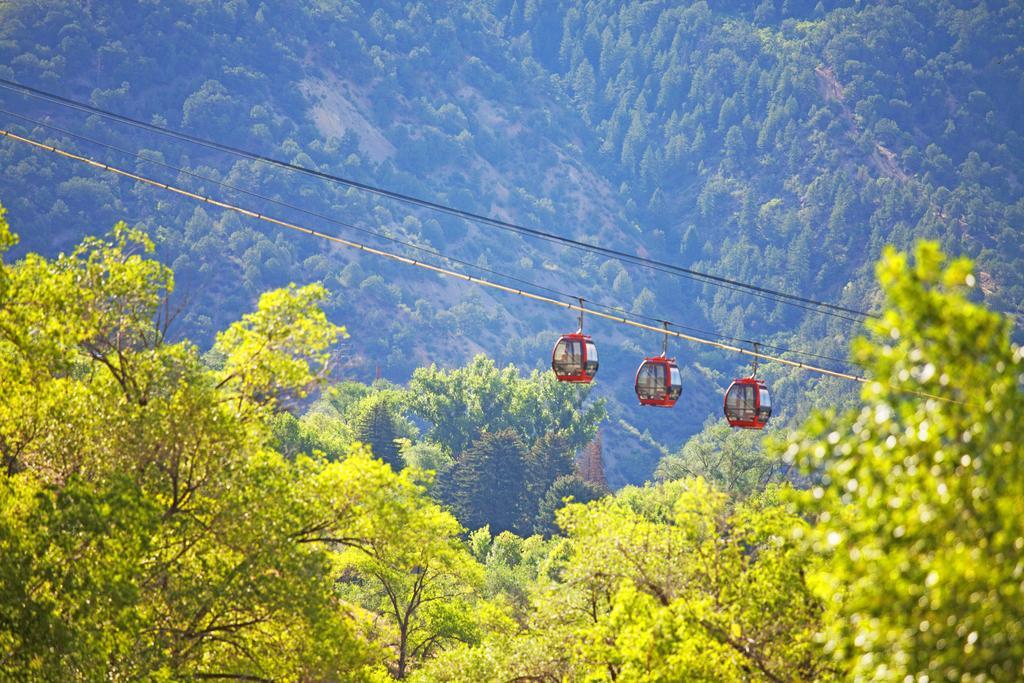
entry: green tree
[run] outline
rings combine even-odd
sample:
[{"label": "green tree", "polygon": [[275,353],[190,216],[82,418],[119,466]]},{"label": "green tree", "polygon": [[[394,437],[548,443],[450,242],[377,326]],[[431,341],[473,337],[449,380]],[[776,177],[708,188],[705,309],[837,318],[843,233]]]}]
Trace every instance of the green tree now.
[{"label": "green tree", "polygon": [[292,285],[285,289],[272,291],[261,295],[256,312],[247,314],[227,330],[217,335],[214,351],[225,358],[218,387],[230,390],[238,397],[238,406],[255,405],[274,408],[281,404],[288,406],[303,398],[328,375],[330,368],[330,346],[346,335],[345,329],[330,324],[320,306],[327,296],[326,289],[320,285],[309,285],[301,288]]},{"label": "green tree", "polygon": [[575,98],[578,104],[583,111],[584,116],[589,119],[593,101],[596,90],[596,81],[593,67],[585,57],[575,69],[573,76],[572,85]]},{"label": "green tree", "polygon": [[483,593],[490,599],[496,601],[507,601],[511,603],[512,615],[520,625],[526,625],[532,608],[530,601],[530,591],[548,558],[550,551],[550,543],[536,535],[524,538],[511,532],[505,532],[492,536],[487,526],[470,533],[469,546],[475,558],[485,566]]},{"label": "green tree", "polygon": [[344,549],[336,561],[342,570],[354,572],[348,580],[343,579],[342,593],[384,617],[394,632],[383,639],[394,651],[389,670],[399,679],[405,678],[413,663],[426,659],[447,643],[474,640],[473,599],[482,578],[482,569],[459,539],[462,528],[456,519],[428,498],[423,487],[414,481],[415,473],[409,470],[397,474],[364,451],[352,454],[334,470],[330,486],[344,493],[331,495],[344,504],[358,500],[358,511],[337,537],[321,531],[318,540],[337,544]]},{"label": "green tree", "polygon": [[608,492],[599,486],[584,480],[578,476],[569,474],[554,479],[540,500],[534,526],[535,533],[551,536],[558,532],[556,517],[558,511],[570,502],[579,503],[587,503],[605,496]]},{"label": "green tree", "polygon": [[433,477],[440,477],[445,475],[454,463],[454,459],[440,446],[428,441],[413,442],[409,439],[398,439],[401,457],[406,467],[411,467],[424,472],[432,472],[433,476],[430,483],[434,483]]},{"label": "green tree", "polygon": [[558,479],[572,475],[575,471],[574,453],[567,438],[559,432],[552,432],[541,437],[532,447],[527,455],[526,491],[521,504],[523,512],[520,529],[534,533],[552,533],[554,529],[554,508],[544,509],[545,496]]},{"label": "green tree", "polygon": [[294,459],[300,454],[310,455],[321,452],[329,461],[341,459],[352,440],[350,432],[340,419],[316,410],[312,409],[300,418],[296,418],[292,413],[284,412],[274,415],[269,422],[274,439],[274,448],[287,457]]},{"label": "green tree", "polygon": [[553,481],[559,477],[571,474],[575,470],[574,459],[574,453],[567,438],[558,432],[552,432],[541,437],[531,448],[527,456],[527,489],[532,498],[538,499],[547,491]]},{"label": "green tree", "polygon": [[397,471],[403,468],[404,462],[401,456],[399,439],[414,436],[414,428],[400,415],[398,406],[394,397],[387,392],[377,392],[363,399],[347,414],[351,422],[351,432],[353,440],[368,444],[375,455]]},{"label": "green tree", "polygon": [[471,530],[487,525],[497,533],[521,530],[536,509],[527,503],[530,499],[527,493],[527,451],[516,432],[510,429],[496,432],[486,432],[466,451],[449,472],[450,480],[446,487],[445,498],[451,505],[457,517]]},{"label": "green tree", "polygon": [[121,477],[100,488],[74,477],[59,491],[29,473],[0,479],[0,591],[5,597],[0,606],[0,667],[7,675],[35,680],[66,680],[68,676],[98,680],[106,677],[111,662],[131,662],[145,623],[140,583],[135,575],[139,561],[149,552],[160,514],[153,502],[145,499],[127,477]]},{"label": "green tree", "polygon": [[1,270],[8,285],[0,295],[0,448],[6,466],[0,480],[0,590],[5,595],[0,618],[2,670],[15,679],[51,680],[237,678],[361,678],[378,657],[354,615],[338,608],[330,546],[308,541],[308,529],[352,523],[350,516],[324,512],[353,510],[311,493],[324,465],[304,458],[293,464],[266,447],[271,437],[265,422],[281,398],[309,392],[321,375],[323,347],[340,332],[325,321],[309,290],[291,288],[263,297],[258,310],[221,336],[225,368],[210,371],[190,342],[167,343],[159,314],[174,284],[169,270],[147,256],[154,246],[143,234],[118,225],[109,240],[93,239],[52,262],[33,254]]},{"label": "green tree", "polygon": [[581,661],[593,662],[622,679],[672,680],[678,677],[717,680],[812,680],[828,672],[814,638],[821,608],[802,579],[808,560],[791,536],[793,528],[806,528],[796,515],[780,503],[776,489],[732,508],[727,497],[698,478],[645,489],[631,489],[587,506],[571,505],[558,516],[574,547],[563,581],[581,587],[559,599],[549,592],[555,610],[578,610],[579,601],[596,606],[595,617],[578,623]]},{"label": "green tree", "polygon": [[[506,680],[729,681],[798,681],[831,679],[834,672],[815,638],[821,626],[822,606],[803,579],[813,560],[792,530],[808,531],[808,525],[784,501],[785,495],[776,488],[736,505],[698,478],[635,489],[630,488],[586,505],[571,504],[557,514],[568,538],[550,542],[547,558],[539,564],[529,591],[532,607],[524,627],[496,621],[482,642],[453,648],[425,667],[423,680],[452,681],[485,678]],[[517,546],[511,545],[507,564],[516,565]]]},{"label": "green tree", "polygon": [[1024,656],[1024,605],[1019,574],[1024,562],[1024,460],[1020,457],[1019,432],[1024,420],[1024,393],[1021,388],[1024,352],[1010,341],[1010,321],[970,301],[969,292],[976,282],[968,260],[946,261],[935,243],[922,242],[912,259],[888,249],[876,270],[888,303],[882,318],[868,322],[871,338],[857,340],[853,354],[875,379],[863,390],[864,407],[841,417],[821,414],[790,445],[787,453],[821,478],[808,498],[819,515],[812,539],[830,558],[816,579],[831,614],[828,647],[849,677],[874,680],[1013,680],[1019,677]]},{"label": "green tree", "polygon": [[598,424],[605,414],[603,400],[585,405],[590,389],[559,382],[551,374],[534,372],[527,378],[522,377],[514,364],[499,370],[491,359],[479,354],[465,367],[445,372],[433,365],[428,368],[417,368],[409,383],[409,406],[412,413],[430,424],[425,436],[433,442],[445,445],[457,459],[485,431],[494,432],[512,428],[525,443],[532,444],[544,434],[554,431],[562,432],[574,449],[592,440]]},{"label": "green tree", "polygon": [[678,452],[662,458],[655,472],[656,479],[667,481],[697,476],[702,477],[712,483],[720,490],[734,495],[745,496],[761,491],[770,483],[781,481],[788,468],[782,459],[767,451],[762,443],[767,434],[759,431],[733,429],[719,417],[707,419],[701,432],[689,439]]}]

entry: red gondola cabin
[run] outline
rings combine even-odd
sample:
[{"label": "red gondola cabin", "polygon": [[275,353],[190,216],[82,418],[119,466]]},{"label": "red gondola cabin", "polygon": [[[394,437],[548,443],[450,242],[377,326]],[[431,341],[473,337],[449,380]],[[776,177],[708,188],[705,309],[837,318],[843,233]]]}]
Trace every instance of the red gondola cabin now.
[{"label": "red gondola cabin", "polygon": [[726,392],[723,403],[725,417],[731,427],[750,429],[763,429],[767,424],[772,411],[770,394],[764,382],[753,377],[749,377],[734,380]]},{"label": "red gondola cabin", "polygon": [[674,358],[663,356],[645,358],[637,370],[635,382],[635,390],[641,405],[672,407],[681,395],[681,375]]},{"label": "red gondola cabin", "polygon": [[596,374],[599,366],[597,348],[590,336],[578,332],[562,335],[554,346],[552,354],[552,368],[558,380],[563,382],[590,383]]}]

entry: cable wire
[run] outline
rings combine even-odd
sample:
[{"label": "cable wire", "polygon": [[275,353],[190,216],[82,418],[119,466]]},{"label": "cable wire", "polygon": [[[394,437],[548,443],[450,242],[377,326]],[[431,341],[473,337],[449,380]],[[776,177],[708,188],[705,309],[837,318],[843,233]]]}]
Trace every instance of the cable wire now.
[{"label": "cable wire", "polygon": [[343,185],[382,197],[458,217],[470,221],[599,254],[613,259],[716,286],[745,292],[763,298],[855,322],[862,322],[841,312],[865,318],[878,317],[871,313],[747,283],[707,273],[570,238],[452,207],[366,183],[309,168],[153,124],[5,79],[0,78],[0,87],[71,108],[91,113],[129,125],[212,149]]},{"label": "cable wire", "polygon": [[[470,268],[570,299],[577,299],[574,295],[510,275],[415,244],[308,209],[190,171],[96,139],[20,114],[0,108],[0,113],[5,114],[92,144],[109,149],[164,168],[174,172],[292,210],[300,212],[339,226],[367,234]],[[675,323],[634,311],[586,299],[591,305],[632,317],[665,324],[700,334],[713,336],[721,340],[761,346],[779,351],[849,365],[856,365],[849,361],[805,351],[786,348],[748,339],[741,339],[694,327]]]},{"label": "cable wire", "polygon": [[[202,195],[128,171],[1,129],[0,136],[40,149],[140,182],[183,196],[295,231],[440,274],[530,299],[641,329],[679,338],[699,344],[706,345],[759,359],[776,362],[807,371],[859,383],[866,383],[870,381],[865,377],[814,366],[784,358],[650,325],[548,297],[469,275],[393,253],[285,221],[235,205]],[[964,403],[952,398],[914,390],[892,387],[905,393],[925,398],[958,404]]]}]

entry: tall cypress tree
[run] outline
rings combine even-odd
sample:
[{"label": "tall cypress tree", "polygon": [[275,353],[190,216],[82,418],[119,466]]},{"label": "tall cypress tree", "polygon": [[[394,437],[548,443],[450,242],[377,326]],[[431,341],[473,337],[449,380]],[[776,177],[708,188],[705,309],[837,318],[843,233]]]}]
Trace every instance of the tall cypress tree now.
[{"label": "tall cypress tree", "polygon": [[524,528],[536,530],[538,508],[544,496],[554,481],[561,477],[573,474],[574,468],[573,448],[565,435],[559,432],[549,432],[536,441],[531,448],[527,458],[527,495],[523,502],[525,514],[521,524]]},{"label": "tall cypress tree", "polygon": [[460,522],[470,529],[476,529],[489,524],[492,535],[508,530],[523,534],[522,523],[528,499],[526,449],[514,430],[508,429],[490,433],[485,433],[471,445],[452,469],[446,496]]},{"label": "tall cypress tree", "polygon": [[392,407],[384,400],[369,400],[365,406],[361,406],[356,416],[352,427],[354,439],[370,446],[374,456],[389,464],[395,471],[400,471],[403,467],[399,446],[395,440],[402,436]]},{"label": "tall cypress tree", "polygon": [[583,479],[578,475],[573,474],[559,477],[553,482],[539,502],[533,530],[534,533],[550,536],[560,533],[556,521],[556,511],[566,505],[565,499],[570,498],[577,503],[587,503],[609,494],[607,489]]}]

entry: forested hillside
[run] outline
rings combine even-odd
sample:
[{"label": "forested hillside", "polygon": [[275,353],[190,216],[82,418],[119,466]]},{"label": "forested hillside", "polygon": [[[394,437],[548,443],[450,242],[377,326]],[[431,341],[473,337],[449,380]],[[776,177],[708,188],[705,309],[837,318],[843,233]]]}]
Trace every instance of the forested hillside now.
[{"label": "forested hillside", "polygon": [[[0,680],[83,681],[826,681],[1018,681],[1024,676],[1024,471],[1019,435],[1024,416],[1024,191],[1024,3],[954,0],[705,2],[484,0],[461,2],[186,0],[114,2],[0,2],[0,335]],[[722,416],[724,388],[752,371],[748,356],[713,346],[712,339],[774,356],[755,368],[772,393],[768,429],[734,429]],[[594,383],[559,381],[549,364],[555,339],[577,328],[576,312],[538,299],[588,306],[581,324],[601,351]],[[640,407],[633,377],[641,358],[662,353],[679,358],[682,393],[674,408]],[[430,271],[424,263],[505,285],[505,291]],[[329,236],[407,257],[390,260]],[[658,333],[667,324],[704,345]]]},{"label": "forested hillside", "polygon": [[[1021,3],[894,2],[873,4],[782,1],[761,3],[531,2],[466,3],[319,2],[283,4],[176,2],[130,5],[59,2],[11,3],[0,6],[0,76],[157,124],[453,206],[722,275],[861,308],[880,305],[869,271],[886,243],[908,248],[916,237],[937,238],[949,252],[976,257],[985,303],[1012,315],[1020,314],[1022,102]],[[574,318],[362,256],[341,252],[4,143],[1,193],[23,238],[19,249],[53,255],[123,219],[147,229],[178,281],[174,333],[206,347],[268,288],[322,281],[332,293],[325,310],[352,332],[337,377],[367,382],[378,374],[403,385],[421,365],[464,366],[478,353],[528,369],[543,367],[556,334],[574,328]],[[3,125],[133,169],[358,239],[395,245],[296,211],[296,206],[544,286],[704,330],[842,358],[857,324],[516,236],[168,139],[3,90]],[[591,323],[602,344],[602,370],[593,395],[610,399],[603,446],[613,485],[649,479],[660,456],[679,449],[720,407],[718,396],[731,377],[749,372],[741,358],[677,344],[687,398],[671,413],[636,409],[630,377],[641,355],[658,352],[661,340]],[[840,384],[769,366],[782,422],[801,418],[811,406],[848,403],[854,392]],[[156,161],[288,203],[285,208],[160,166]],[[110,150],[71,133],[141,155]],[[65,129],[44,128],[18,115]]]}]

